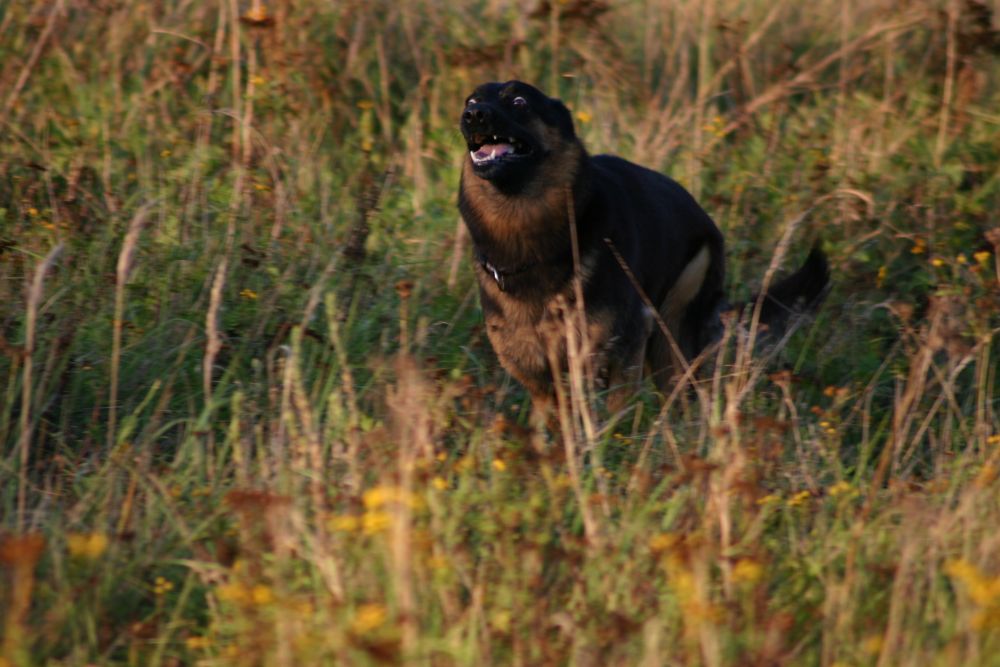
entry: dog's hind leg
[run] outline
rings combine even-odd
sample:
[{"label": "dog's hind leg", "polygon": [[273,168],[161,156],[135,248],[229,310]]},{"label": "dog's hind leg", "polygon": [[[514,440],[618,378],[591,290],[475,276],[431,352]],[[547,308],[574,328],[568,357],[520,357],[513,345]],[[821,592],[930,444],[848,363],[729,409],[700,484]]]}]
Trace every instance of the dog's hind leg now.
[{"label": "dog's hind leg", "polygon": [[[691,321],[690,315],[695,315],[694,319],[702,319],[701,313],[688,313],[692,304],[704,291],[705,281],[711,267],[711,256],[708,246],[703,246],[688,263],[660,305],[658,314],[661,321],[654,324],[648,344],[646,357],[649,373],[661,392],[665,392],[673,378],[683,370],[685,361],[695,357],[703,345],[698,334],[702,322]],[[668,340],[661,329],[661,322],[665,325],[673,341]]]}]

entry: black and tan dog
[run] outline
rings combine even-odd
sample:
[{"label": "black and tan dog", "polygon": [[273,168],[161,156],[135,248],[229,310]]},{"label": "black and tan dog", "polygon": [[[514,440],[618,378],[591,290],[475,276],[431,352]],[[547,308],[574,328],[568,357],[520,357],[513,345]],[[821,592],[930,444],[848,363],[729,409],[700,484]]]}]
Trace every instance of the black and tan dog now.
[{"label": "black and tan dog", "polygon": [[[462,172],[458,204],[475,246],[477,275],[488,336],[503,366],[530,391],[536,410],[544,410],[553,395],[552,359],[565,366],[567,332],[562,311],[575,302],[574,273],[579,276],[585,311],[585,337],[598,377],[607,386],[629,386],[646,369],[662,388],[678,368],[672,349],[692,359],[721,334],[720,311],[727,307],[723,292],[724,268],[723,237],[713,221],[684,188],[670,178],[609,154],[590,157],[577,137],[568,108],[526,83],[512,81],[480,85],[466,100],[460,125],[469,150]],[[781,321],[788,311],[810,306],[821,298],[829,281],[826,259],[815,249],[801,269],[769,290],[761,316],[764,323]],[[654,304],[676,343],[676,348],[666,339],[646,303]],[[575,222],[576,254],[570,225]]]}]

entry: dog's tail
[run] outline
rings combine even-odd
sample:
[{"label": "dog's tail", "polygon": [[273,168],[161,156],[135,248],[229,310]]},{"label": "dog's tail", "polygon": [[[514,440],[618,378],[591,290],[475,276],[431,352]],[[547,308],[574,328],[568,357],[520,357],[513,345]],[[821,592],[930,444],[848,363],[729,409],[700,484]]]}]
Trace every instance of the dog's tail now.
[{"label": "dog's tail", "polygon": [[[818,246],[814,246],[803,265],[795,272],[769,287],[762,300],[759,320],[761,324],[766,325],[769,336],[781,336],[788,327],[789,321],[801,315],[815,311],[828,293],[830,286],[830,271],[826,256]],[[752,309],[760,298],[757,294],[748,305]]]}]

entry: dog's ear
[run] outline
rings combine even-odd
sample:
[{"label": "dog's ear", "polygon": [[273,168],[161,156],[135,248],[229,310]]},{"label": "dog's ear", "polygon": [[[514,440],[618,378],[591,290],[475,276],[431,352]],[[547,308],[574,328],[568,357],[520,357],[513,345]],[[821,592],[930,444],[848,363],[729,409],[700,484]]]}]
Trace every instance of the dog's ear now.
[{"label": "dog's ear", "polygon": [[550,97],[548,113],[550,120],[550,124],[556,126],[565,139],[571,139],[575,138],[575,129],[571,113],[561,100]]}]

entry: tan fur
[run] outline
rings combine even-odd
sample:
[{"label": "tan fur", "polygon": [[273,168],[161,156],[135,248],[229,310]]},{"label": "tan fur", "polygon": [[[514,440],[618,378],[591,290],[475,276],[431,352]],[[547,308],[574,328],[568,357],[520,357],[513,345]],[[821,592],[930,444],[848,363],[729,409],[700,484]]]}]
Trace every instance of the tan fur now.
[{"label": "tan fur", "polygon": [[566,199],[577,173],[582,153],[579,143],[566,141],[555,131],[536,120],[532,127],[539,139],[543,150],[553,156],[543,164],[538,178],[532,181],[536,185],[515,197],[505,195],[489,182],[474,175],[471,159],[467,156],[463,164],[462,187],[467,200],[498,242],[518,251],[533,242],[536,236],[549,234],[556,226],[563,227],[568,223]]},{"label": "tan fur", "polygon": [[[583,326],[573,312],[574,290],[572,283],[543,300],[516,298],[500,289],[495,278],[481,265],[476,265],[481,289],[497,310],[486,311],[486,332],[502,366],[530,392],[536,413],[544,415],[553,400],[549,360],[567,361],[567,320],[577,327],[576,338],[580,341],[581,325],[586,329],[586,347],[580,351],[590,368],[599,369],[600,379],[611,391],[607,404],[613,411],[623,407],[642,380],[647,345],[640,346],[625,358],[610,354],[616,314],[614,308],[597,312],[589,303]],[[476,175],[469,155],[463,161],[461,185],[463,199],[491,241],[517,255],[530,255],[549,244],[539,241],[566,230],[571,214],[567,207],[586,152],[576,138],[567,140],[559,131],[536,118],[528,126],[545,157],[533,178],[513,196],[500,191],[493,183]],[[709,269],[710,257],[707,245],[690,261],[659,308],[663,319],[676,329],[689,303],[696,297]],[[670,368],[672,358],[663,335],[651,336],[655,327],[651,312],[631,325],[644,331],[642,338],[662,343],[652,356],[661,360],[653,369]],[[584,285],[600,277],[592,275],[604,246],[594,246],[580,259],[579,276]]]},{"label": "tan fur", "polygon": [[[675,341],[679,339],[679,326],[685,309],[700,291],[710,264],[709,248],[705,245],[685,267],[658,309],[660,317],[667,327]],[[675,347],[658,331],[649,341],[647,359],[650,366],[649,370],[659,388],[663,390],[673,375],[681,369],[683,365],[677,357]]]},{"label": "tan fur", "polygon": [[710,254],[707,246],[703,246],[693,259],[687,264],[675,283],[668,293],[659,309],[662,318],[668,323],[676,321],[686,307],[695,297],[703,284],[710,262]]},{"label": "tan fur", "polygon": [[[567,142],[553,129],[536,120],[531,126],[542,149],[552,157],[545,161],[533,186],[514,198],[501,193],[489,182],[474,175],[471,160],[467,156],[463,164],[462,185],[464,196],[494,238],[506,246],[520,252],[524,247],[533,247],[537,236],[546,236],[568,224],[567,195],[571,190],[583,153],[578,141]],[[553,348],[559,358],[565,358],[565,324],[562,317],[563,305],[573,297],[570,288],[543,303],[518,301],[505,295],[490,276],[485,276],[481,284],[502,309],[501,313],[488,315],[486,319],[487,334],[503,366],[539,401],[546,401],[551,391],[550,386],[533,383],[530,373],[544,374],[549,367],[548,352]],[[610,318],[591,318],[587,328],[592,351],[606,344],[610,330]],[[592,269],[592,258],[582,258],[581,269],[584,280]]]},{"label": "tan fur", "polygon": [[[502,313],[491,313],[486,316],[486,330],[491,343],[505,369],[530,391],[534,398],[542,398],[552,393],[549,384],[536,385],[531,374],[544,374],[549,368],[550,351],[560,360],[567,357],[567,319],[575,321],[575,313],[566,311],[571,310],[572,291],[571,287],[541,303],[516,301],[506,298],[492,281],[486,280],[483,286],[502,307]],[[606,362],[604,351],[609,342],[613,322],[612,313],[598,313],[588,310],[586,321],[586,348],[580,351],[585,357],[592,359],[594,367],[603,367]],[[577,341],[582,338],[579,322],[574,322]]]}]

